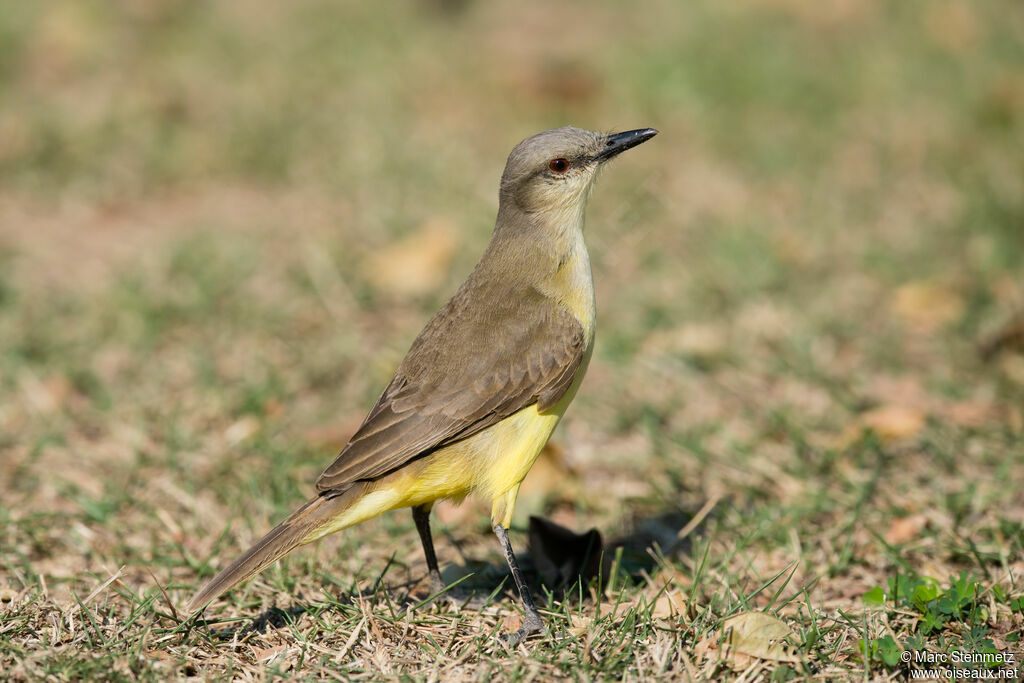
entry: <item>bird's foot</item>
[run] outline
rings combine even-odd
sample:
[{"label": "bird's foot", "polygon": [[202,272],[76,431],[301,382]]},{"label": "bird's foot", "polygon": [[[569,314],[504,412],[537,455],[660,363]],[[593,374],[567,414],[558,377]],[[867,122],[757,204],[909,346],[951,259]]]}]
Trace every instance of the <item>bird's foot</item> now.
[{"label": "bird's foot", "polygon": [[504,633],[499,636],[499,639],[511,647],[515,647],[524,641],[531,635],[535,633],[545,633],[545,628],[539,613],[535,612],[528,612],[522,625],[519,629],[510,633]]},{"label": "bird's foot", "polygon": [[440,572],[435,570],[435,571],[430,572],[429,578],[430,592],[431,595],[437,595],[445,591],[446,585],[441,577]]}]

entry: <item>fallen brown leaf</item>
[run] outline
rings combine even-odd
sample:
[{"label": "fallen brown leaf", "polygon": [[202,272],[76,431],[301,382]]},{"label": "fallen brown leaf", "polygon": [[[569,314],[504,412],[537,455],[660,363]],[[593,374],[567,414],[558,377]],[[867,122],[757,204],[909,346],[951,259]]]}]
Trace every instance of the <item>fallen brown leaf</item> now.
[{"label": "fallen brown leaf", "polygon": [[593,624],[593,619],[588,617],[581,617],[574,620],[573,625],[568,630],[569,633],[577,637],[581,637],[588,632]]},{"label": "fallen brown leaf", "polygon": [[364,262],[363,275],[379,291],[398,296],[419,296],[433,291],[445,280],[457,243],[455,227],[448,220],[434,219],[426,223],[410,236],[369,256]]},{"label": "fallen brown leaf", "polygon": [[224,432],[224,437],[228,444],[233,446],[241,443],[247,440],[253,436],[259,431],[260,423],[258,419],[251,415],[245,415],[230,425]]},{"label": "fallen brown leaf", "polygon": [[871,431],[884,443],[907,440],[917,436],[923,429],[926,423],[925,413],[919,408],[904,405],[888,404],[861,414],[859,418],[845,428],[836,440],[834,445],[841,449],[848,447],[858,440],[867,431]]},{"label": "fallen brown leaf", "polygon": [[287,645],[280,645],[268,648],[254,648],[254,657],[259,662],[266,662],[287,649]]},{"label": "fallen brown leaf", "polygon": [[685,596],[683,592],[678,590],[663,591],[656,601],[651,613],[653,617],[660,619],[675,620],[679,619],[685,614],[686,606]]},{"label": "fallen brown leaf", "polygon": [[891,441],[907,439],[916,436],[925,427],[925,416],[922,411],[914,407],[894,405],[886,405],[868,412],[861,416],[861,422],[863,426],[871,429],[884,441]]},{"label": "fallen brown leaf", "polygon": [[891,306],[893,312],[907,324],[925,331],[934,330],[957,320],[962,316],[965,306],[963,299],[959,294],[940,284],[928,281],[906,283],[895,291]]},{"label": "fallen brown leaf", "polygon": [[503,632],[507,633],[517,631],[522,625],[522,618],[517,614],[513,613],[503,619]]},{"label": "fallen brown leaf", "polygon": [[791,646],[785,640],[794,636],[793,632],[785,622],[775,616],[762,612],[745,612],[726,619],[723,624],[727,648],[729,652],[771,661],[796,662],[800,659]]},{"label": "fallen brown leaf", "polygon": [[884,536],[887,543],[894,545],[903,544],[913,540],[919,537],[921,532],[927,524],[927,518],[923,515],[917,514],[904,517],[897,517],[890,523],[889,527]]},{"label": "fallen brown leaf", "polygon": [[52,414],[62,409],[67,402],[72,392],[72,386],[70,381],[67,377],[58,374],[42,379],[29,371],[25,371],[20,378],[19,384],[28,405],[37,413],[47,415]]}]

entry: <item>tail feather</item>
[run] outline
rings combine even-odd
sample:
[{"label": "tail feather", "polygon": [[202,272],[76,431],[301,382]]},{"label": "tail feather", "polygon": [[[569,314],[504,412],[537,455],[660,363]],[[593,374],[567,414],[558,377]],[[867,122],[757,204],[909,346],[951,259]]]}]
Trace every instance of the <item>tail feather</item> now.
[{"label": "tail feather", "polygon": [[344,511],[349,506],[351,498],[348,494],[334,497],[319,496],[306,503],[252,546],[241,556],[220,572],[199,591],[190,601],[187,609],[189,613],[204,607],[218,596],[255,575],[303,543],[311,541],[310,535],[318,528]]}]

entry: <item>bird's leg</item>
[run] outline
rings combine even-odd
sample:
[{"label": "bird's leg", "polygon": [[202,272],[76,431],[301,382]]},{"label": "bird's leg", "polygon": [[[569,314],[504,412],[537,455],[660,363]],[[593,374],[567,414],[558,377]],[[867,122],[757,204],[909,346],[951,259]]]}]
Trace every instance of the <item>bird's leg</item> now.
[{"label": "bird's leg", "polygon": [[432,506],[430,503],[412,508],[412,515],[421,540],[427,564],[430,581],[430,589],[432,594],[440,593],[445,587],[441,577],[431,535],[429,517]]},{"label": "bird's leg", "polygon": [[495,524],[493,528],[501,544],[514,581],[520,594],[521,600],[526,614],[523,624],[517,631],[502,635],[502,639],[514,647],[530,635],[544,630],[543,620],[535,606],[531,593],[525,582],[509,541],[507,529],[501,524]]}]

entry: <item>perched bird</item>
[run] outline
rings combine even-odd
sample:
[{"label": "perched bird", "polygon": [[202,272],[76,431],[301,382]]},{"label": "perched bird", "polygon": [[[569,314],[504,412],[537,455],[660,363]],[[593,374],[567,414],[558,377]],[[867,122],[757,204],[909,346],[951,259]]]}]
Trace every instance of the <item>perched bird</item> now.
[{"label": "perched bird", "polygon": [[600,170],[608,160],[658,134],[649,127],[610,135],[565,126],[533,135],[513,148],[501,179],[498,214],[491,241],[471,274],[416,338],[388,386],[352,438],[316,482],[318,493],[205,585],[188,605],[194,611],[296,548],[396,508],[411,507],[435,591],[443,587],[430,531],[429,514],[435,501],[477,495],[493,501],[491,519],[522,600],[526,618],[520,629],[503,637],[513,644],[544,628],[507,537],[519,487],[578,389],[592,353],[595,328],[595,300],[589,258],[583,236],[585,206]]}]

